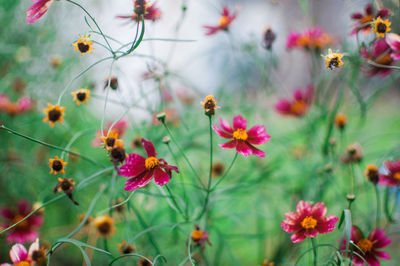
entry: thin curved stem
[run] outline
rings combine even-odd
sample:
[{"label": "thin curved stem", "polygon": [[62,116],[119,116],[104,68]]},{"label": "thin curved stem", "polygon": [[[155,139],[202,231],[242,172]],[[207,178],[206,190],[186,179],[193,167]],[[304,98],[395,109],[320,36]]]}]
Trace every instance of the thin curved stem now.
[{"label": "thin curved stem", "polygon": [[236,160],[238,156],[238,155],[237,151],[229,167],[225,173],[217,182],[212,188],[211,191],[215,190],[215,189],[218,185],[218,184],[222,182],[223,179],[227,176]]}]

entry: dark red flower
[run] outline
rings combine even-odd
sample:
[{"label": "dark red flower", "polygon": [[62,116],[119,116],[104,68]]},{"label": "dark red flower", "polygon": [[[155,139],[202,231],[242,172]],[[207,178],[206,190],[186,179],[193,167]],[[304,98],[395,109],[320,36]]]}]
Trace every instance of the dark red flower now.
[{"label": "dark red flower", "polygon": [[391,161],[385,162],[385,165],[387,169],[387,174],[380,174],[379,177],[379,184],[385,186],[397,187],[400,183],[400,159],[398,159],[398,160],[390,162]]},{"label": "dark red flower", "polygon": [[154,176],[155,183],[160,186],[162,186],[168,183],[170,179],[172,174],[172,170],[179,174],[178,167],[169,165],[164,159],[157,158],[157,154],[153,143],[143,138],[142,140],[142,144],[146,152],[148,158],[144,158],[144,157],[138,154],[131,153],[125,160],[125,164],[121,166],[118,172],[119,176],[131,177],[125,184],[125,190],[130,191],[146,186],[151,180]]},{"label": "dark red flower", "polygon": [[281,114],[285,115],[289,115],[297,117],[300,117],[304,115],[308,110],[312,103],[313,99],[313,89],[312,85],[310,85],[305,89],[307,90],[296,89],[293,93],[293,99],[280,99],[278,102],[275,106],[275,110]]},{"label": "dark red flower", "polygon": [[[371,51],[365,47],[361,49],[361,56],[367,60],[371,60],[373,62],[377,64],[388,66],[392,65],[393,59],[391,56],[392,50],[387,43],[385,39],[377,39],[372,45]],[[371,76],[380,75],[381,77],[385,77],[390,74],[392,70],[389,68],[385,68],[369,65],[363,69],[363,70],[367,76]]]},{"label": "dark red flower", "polygon": [[[156,7],[156,3],[149,5],[147,1],[146,1],[144,10],[143,17],[145,20],[150,20],[154,22],[155,21],[160,19],[162,15],[162,13],[160,9]],[[133,14],[129,15],[125,15],[117,16],[117,18],[128,19],[129,19],[136,22],[138,21],[139,16],[135,11]]]},{"label": "dark red flower", "polygon": [[220,20],[217,26],[204,26],[205,29],[207,29],[206,35],[209,36],[209,35],[213,35],[222,30],[227,31],[229,27],[233,20],[235,20],[237,15],[237,12],[231,14],[227,6],[224,6],[222,11]]},{"label": "dark red flower", "polygon": [[27,23],[30,24],[34,23],[46,13],[51,4],[52,4],[53,0],[33,0],[31,1],[35,3],[27,10],[26,15]]},{"label": "dark red flower", "polygon": [[370,23],[375,19],[379,17],[383,19],[389,16],[389,10],[385,8],[383,8],[379,10],[374,14],[374,9],[372,4],[368,4],[365,8],[365,12],[364,14],[360,13],[355,13],[351,15],[352,19],[357,21],[357,23],[354,28],[352,32],[352,34],[354,34],[361,30],[364,32],[368,33],[371,29],[371,27]]}]

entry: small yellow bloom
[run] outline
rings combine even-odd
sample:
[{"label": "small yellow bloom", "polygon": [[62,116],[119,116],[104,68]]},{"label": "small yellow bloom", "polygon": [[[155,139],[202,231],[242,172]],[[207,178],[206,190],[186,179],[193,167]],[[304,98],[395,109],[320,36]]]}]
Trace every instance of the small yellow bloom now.
[{"label": "small yellow bloom", "polygon": [[372,22],[373,32],[377,34],[377,38],[381,38],[380,37],[384,38],[386,33],[390,31],[391,31],[390,24],[391,26],[391,22],[388,20],[390,19],[382,20],[379,16],[377,19]]},{"label": "small yellow bloom", "polygon": [[94,50],[93,46],[92,48],[93,42],[94,41],[90,40],[90,35],[86,36],[87,35],[81,35],[79,39],[74,43],[72,43],[72,46],[75,46],[75,51],[80,51],[82,56],[83,55],[86,53],[92,53],[92,50]]},{"label": "small yellow bloom", "polygon": [[328,49],[328,55],[322,56],[324,58],[326,65],[326,67],[332,70],[341,66],[344,65],[343,61],[341,60],[343,56],[343,54],[341,53],[333,53],[331,49]]},{"label": "small yellow bloom", "polygon": [[87,100],[90,98],[90,93],[91,91],[85,88],[84,90],[83,88],[79,90],[71,93],[72,96],[73,94],[73,101],[75,101],[78,107],[81,103],[83,103],[87,104]]},{"label": "small yellow bloom", "polygon": [[347,117],[346,115],[342,113],[338,113],[335,117],[334,122],[336,127],[342,130],[344,129],[347,123]]},{"label": "small yellow bloom", "polygon": [[103,215],[105,216],[100,216],[95,218],[93,222],[94,225],[97,230],[97,231],[102,237],[106,237],[107,238],[111,236],[111,234],[116,232],[115,226],[114,225],[115,223],[113,219],[108,215]]},{"label": "small yellow bloom", "polygon": [[111,130],[111,131],[108,136],[105,136],[101,137],[101,138],[105,145],[105,148],[109,151],[116,147],[124,148],[124,143],[122,139],[118,139],[119,134],[118,133],[116,130]]},{"label": "small yellow bloom", "polygon": [[48,103],[48,108],[44,108],[43,111],[46,115],[43,120],[44,122],[48,122],[50,123],[50,127],[53,127],[55,123],[64,121],[63,116],[64,110],[65,112],[65,107],[60,107],[62,106],[58,105],[53,106],[52,104]]},{"label": "small yellow bloom", "polygon": [[200,102],[203,107],[203,108],[205,111],[206,115],[214,115],[216,109],[220,108],[221,107],[217,106],[217,101],[215,100],[213,95],[208,95],[207,97],[206,95],[204,102]]},{"label": "small yellow bloom", "polygon": [[51,169],[50,174],[66,173],[64,169],[67,164],[63,159],[61,159],[57,156],[55,156],[52,160],[50,157],[49,162],[49,166]]}]

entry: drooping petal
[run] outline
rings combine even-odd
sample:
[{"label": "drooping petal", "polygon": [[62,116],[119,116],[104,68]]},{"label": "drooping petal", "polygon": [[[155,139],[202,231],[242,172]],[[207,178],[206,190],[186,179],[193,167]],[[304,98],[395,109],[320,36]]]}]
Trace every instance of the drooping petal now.
[{"label": "drooping petal", "polygon": [[301,232],[298,232],[292,235],[291,238],[292,242],[294,243],[298,243],[304,240],[307,237],[304,235],[304,231],[299,231]]},{"label": "drooping petal", "polygon": [[171,171],[176,171],[174,172],[179,173],[178,167],[177,166],[169,165],[168,164],[164,159],[159,159],[160,163],[161,162],[163,163],[159,165],[161,168]]},{"label": "drooping petal", "polygon": [[244,156],[248,156],[252,154],[252,150],[246,142],[242,141],[238,141],[237,143],[236,150],[238,153],[243,155]]},{"label": "drooping petal", "polygon": [[136,177],[131,178],[125,182],[125,191],[131,191],[145,186],[151,181],[153,174],[153,168],[152,170],[144,172],[138,176]]},{"label": "drooping petal", "polygon": [[382,251],[378,251],[376,250],[372,252],[378,257],[385,260],[390,260],[391,258],[389,253]]},{"label": "drooping petal", "polygon": [[305,230],[304,235],[307,237],[313,238],[317,236],[319,232],[318,231],[318,230],[314,228],[315,229],[309,229]]},{"label": "drooping petal", "polygon": [[246,119],[245,119],[240,115],[233,117],[233,128],[234,130],[241,129],[246,130],[247,128],[247,123]]},{"label": "drooping petal", "polygon": [[233,133],[234,132],[228,121],[225,120],[221,118],[219,119],[219,123],[222,129],[223,130],[229,133]]},{"label": "drooping petal", "polygon": [[168,183],[170,179],[170,175],[169,175],[165,172],[159,167],[156,167],[154,170],[154,179],[156,184],[160,186],[162,186]]},{"label": "drooping petal", "polygon": [[249,143],[247,143],[247,145],[251,150],[252,154],[259,157],[265,157],[265,152],[255,147]]},{"label": "drooping petal", "polygon": [[31,257],[34,251],[39,250],[40,247],[39,242],[39,238],[37,238],[31,245],[29,248],[28,253],[28,257]]},{"label": "drooping petal", "polygon": [[351,240],[355,241],[353,242],[358,242],[360,240],[364,238],[363,234],[359,228],[355,226],[352,226],[351,233]]},{"label": "drooping petal", "polygon": [[266,129],[265,126],[257,125],[255,126],[254,126],[249,130],[247,132],[248,137],[247,141],[252,144],[257,145],[265,144],[266,143],[270,140],[271,136],[266,133]]},{"label": "drooping petal", "polygon": [[17,264],[19,262],[24,261],[27,259],[28,255],[26,248],[21,244],[18,243],[18,244],[13,245],[9,253],[11,260],[14,264]]},{"label": "drooping petal", "polygon": [[153,143],[143,138],[142,140],[142,144],[145,150],[148,157],[157,157],[157,154]]},{"label": "drooping petal", "polygon": [[128,158],[126,160],[124,165],[122,165],[118,171],[118,175],[128,177],[132,177],[137,176],[146,171],[145,162],[145,158],[138,154],[129,154]]},{"label": "drooping petal", "polygon": [[28,201],[24,200],[21,200],[18,204],[18,210],[19,214],[23,215],[27,215],[31,210],[31,207]]},{"label": "drooping petal", "polygon": [[233,140],[226,143],[222,144],[219,144],[220,147],[226,149],[230,149],[234,148],[238,145],[238,141],[237,140]]},{"label": "drooping petal", "polygon": [[233,138],[233,134],[232,133],[228,133],[220,129],[217,125],[213,125],[212,128],[218,135],[224,138],[231,139]]}]

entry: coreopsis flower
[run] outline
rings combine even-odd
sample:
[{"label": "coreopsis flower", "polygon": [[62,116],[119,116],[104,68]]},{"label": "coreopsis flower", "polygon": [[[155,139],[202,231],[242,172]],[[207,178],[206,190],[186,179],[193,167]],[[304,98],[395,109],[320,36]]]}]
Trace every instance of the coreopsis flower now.
[{"label": "coreopsis flower", "polygon": [[227,139],[233,139],[228,142],[223,144],[219,144],[220,147],[226,149],[231,149],[236,148],[236,151],[244,156],[248,156],[252,154],[259,157],[265,157],[265,152],[261,151],[252,145],[259,145],[267,143],[270,140],[271,136],[267,134],[265,126],[257,125],[246,131],[247,127],[247,120],[240,115],[233,117],[233,129],[225,119],[219,119],[219,122],[221,129],[216,125],[212,125],[212,129],[220,136]]},{"label": "coreopsis flower", "polygon": [[[389,66],[393,64],[392,52],[391,48],[385,40],[386,39],[377,39],[372,45],[371,50],[364,46],[361,50],[361,57],[367,60],[370,60],[375,63],[380,65]],[[389,68],[379,67],[370,65],[366,65],[362,70],[364,71],[365,75],[370,77],[372,76],[379,75],[383,78],[390,74],[392,70]]]},{"label": "coreopsis flower", "polygon": [[380,174],[379,177],[379,184],[385,186],[397,187],[400,183],[400,159],[399,159],[395,161],[389,161],[385,162],[385,166],[387,171],[385,174]]},{"label": "coreopsis flower", "polygon": [[74,43],[71,45],[75,47],[75,51],[79,51],[80,52],[82,56],[86,53],[92,53],[92,50],[94,50],[93,46],[92,48],[93,42],[90,38],[90,35],[81,35],[78,40]]},{"label": "coreopsis flower", "polygon": [[206,35],[208,36],[213,35],[220,31],[228,31],[230,24],[235,20],[237,15],[237,11],[235,11],[232,15],[227,6],[224,6],[221,15],[221,17],[217,26],[202,26],[206,29],[207,29]]},{"label": "coreopsis flower", "polygon": [[338,113],[335,117],[334,122],[335,126],[341,130],[342,130],[346,127],[347,121],[347,117],[346,115],[342,113]]},{"label": "coreopsis flower", "polygon": [[207,231],[201,229],[199,225],[195,225],[195,231],[194,229],[191,233],[191,239],[193,242],[195,246],[201,246],[202,250],[206,249],[205,248],[205,242],[206,242],[211,246],[212,244],[209,239],[209,235]]},{"label": "coreopsis flower", "polygon": [[[38,237],[37,229],[42,225],[43,221],[42,215],[35,213],[23,221],[13,228],[7,231],[7,240],[10,244],[14,242],[23,243],[33,241]],[[26,200],[22,200],[18,202],[16,210],[8,207],[4,207],[1,211],[1,215],[5,221],[1,225],[2,228],[7,228],[12,225],[22,220],[26,216],[33,210],[31,205]]]},{"label": "coreopsis flower", "polygon": [[104,143],[106,149],[109,151],[116,147],[120,147],[122,148],[124,147],[124,143],[122,139],[118,139],[119,135],[117,131],[114,131],[112,129],[108,136],[104,136],[101,138]]},{"label": "coreopsis flower", "polygon": [[69,163],[65,162],[63,161],[65,160],[58,158],[60,157],[56,156],[52,159],[51,157],[49,160],[49,164],[50,170],[51,168],[50,174],[52,174],[54,173],[55,175],[59,173],[65,173],[65,166]]},{"label": "coreopsis flower", "polygon": [[327,209],[324,203],[322,202],[315,203],[312,207],[308,202],[300,201],[296,207],[296,212],[290,212],[285,214],[285,220],[280,224],[283,230],[289,233],[294,233],[291,237],[292,243],[298,243],[302,241],[307,237],[313,238],[320,234],[325,234],[333,231],[338,220],[338,217],[334,215],[329,215],[325,217]]},{"label": "coreopsis flower", "polygon": [[118,251],[123,255],[132,253],[137,249],[131,244],[129,244],[125,239],[123,242],[118,244]]},{"label": "coreopsis flower", "polygon": [[[363,251],[361,253],[356,247],[352,248],[360,255],[353,254],[353,258],[352,261],[354,265],[364,265],[363,259],[367,261],[368,265],[379,266],[380,264],[379,259],[390,260],[390,256],[387,252],[380,250],[390,244],[392,240],[386,236],[385,230],[379,229],[374,229],[366,238],[359,228],[352,226],[351,235],[351,240],[356,246]],[[344,239],[341,249],[344,250],[346,249],[346,243]],[[350,257],[350,254],[347,255]]]},{"label": "coreopsis flower", "polygon": [[0,111],[12,116],[15,115],[19,115],[25,113],[29,111],[33,108],[33,105],[31,100],[28,95],[22,96],[16,101],[18,102],[12,102],[7,94],[0,94]]},{"label": "coreopsis flower", "polygon": [[275,266],[274,262],[270,262],[269,260],[265,259],[261,265],[262,266]]},{"label": "coreopsis flower", "polygon": [[162,13],[160,9],[156,7],[156,3],[151,4],[150,6],[148,1],[138,0],[140,1],[134,1],[134,13],[130,15],[125,15],[117,16],[117,18],[128,19],[137,22],[139,21],[140,16],[143,16],[143,19],[146,20],[154,21],[158,20],[162,17]]},{"label": "coreopsis flower", "polygon": [[114,165],[116,170],[117,170],[119,164],[124,162],[127,156],[125,149],[119,146],[117,146],[113,148],[109,151],[110,156],[111,160],[111,161]]},{"label": "coreopsis flower", "polygon": [[[39,246],[39,239],[37,238],[30,246],[28,252],[26,249],[23,245],[18,243],[13,245],[9,253],[10,255],[11,260],[15,266],[21,266],[40,265],[46,262],[45,250]],[[3,266],[12,266],[12,265],[8,263],[4,263],[0,265]]]},{"label": "coreopsis flower", "polygon": [[66,179],[68,178],[58,178],[58,182],[56,186],[54,187],[53,191],[54,193],[59,192],[64,192],[75,205],[79,205],[79,203],[74,200],[72,196],[75,186],[75,183],[72,178]]},{"label": "coreopsis flower", "polygon": [[[82,220],[83,222],[86,216],[86,214],[80,213],[82,214],[78,214],[78,220],[79,224],[82,223]],[[85,222],[84,225],[85,226],[86,226],[92,223],[93,219],[93,217],[92,216],[88,216],[88,217]]]},{"label": "coreopsis flower", "polygon": [[328,54],[326,55],[322,55],[322,58],[323,56],[327,68],[328,68],[331,70],[338,68],[343,65],[344,65],[344,62],[340,59],[342,59],[343,55],[342,53],[333,53],[331,49],[328,49]]},{"label": "coreopsis flower", "polygon": [[387,44],[389,45],[393,52],[391,54],[392,59],[395,60],[400,60],[400,35],[394,33],[390,33],[385,36],[387,36],[386,39]]},{"label": "coreopsis flower", "polygon": [[48,107],[43,109],[43,111],[46,115],[43,120],[45,122],[49,122],[51,128],[52,127],[53,127],[55,123],[60,123],[64,121],[63,116],[64,113],[66,108],[59,105],[57,105],[53,106],[52,104],[48,103],[47,105]]},{"label": "coreopsis flower", "polygon": [[154,259],[151,257],[145,257],[148,259],[146,259],[142,257],[140,257],[140,259],[138,261],[136,265],[139,266],[149,266],[153,265],[150,261],[149,263],[149,259],[151,261]]},{"label": "coreopsis flower", "polygon": [[28,24],[30,24],[34,23],[45,14],[48,10],[50,6],[53,2],[53,0],[33,0],[31,1],[35,3],[26,11],[26,19]]},{"label": "coreopsis flower", "polygon": [[131,145],[130,145],[132,149],[137,149],[142,147],[142,141],[141,143],[142,137],[140,136],[135,136],[131,142]]},{"label": "coreopsis flower", "polygon": [[346,149],[346,153],[340,157],[341,161],[346,164],[355,163],[360,163],[363,158],[363,152],[360,145],[361,144],[356,143],[349,145]]},{"label": "coreopsis flower", "polygon": [[[126,119],[122,119],[116,123],[112,129],[111,128],[110,135],[112,132],[116,132],[118,133],[118,137],[123,137],[124,133],[125,134],[128,124],[127,120]],[[103,136],[101,131],[99,130],[97,131],[96,132],[96,138],[92,140],[92,141],[91,145],[95,147],[98,146],[102,145],[104,143],[102,139]],[[113,123],[114,122],[108,122],[106,126],[104,132],[108,132]]]},{"label": "coreopsis flower", "polygon": [[310,85],[304,90],[300,89],[296,89],[293,93],[293,99],[280,99],[275,106],[275,110],[279,113],[283,115],[295,116],[296,117],[301,117],[306,114],[312,103],[314,95],[312,85]]},{"label": "coreopsis flower", "polygon": [[276,35],[272,30],[270,26],[267,26],[264,32],[263,37],[263,45],[265,49],[270,50],[272,49],[272,45],[276,38]]},{"label": "coreopsis flower", "polygon": [[168,165],[168,163],[163,159],[158,158],[155,148],[153,143],[143,138],[142,141],[142,145],[147,153],[147,158],[144,157],[138,154],[131,153],[125,161],[125,164],[120,167],[118,174],[125,177],[130,177],[130,179],[126,181],[125,186],[125,191],[130,191],[146,186],[152,179],[154,176],[154,180],[157,185],[162,186],[168,183],[171,177],[173,171],[179,174],[178,168],[175,166]]},{"label": "coreopsis flower", "polygon": [[289,49],[300,48],[308,50],[321,50],[330,45],[333,44],[334,40],[331,34],[327,33],[319,26],[315,26],[315,27],[307,29],[303,32],[294,32],[294,31],[290,33],[287,39],[286,46]]},{"label": "coreopsis flower", "polygon": [[215,114],[215,110],[221,107],[219,106],[217,106],[217,101],[215,100],[213,95],[210,95],[206,96],[204,101],[200,102],[202,106],[205,111],[205,113],[207,116],[211,116]]},{"label": "coreopsis flower", "polygon": [[369,181],[373,183],[375,186],[378,183],[379,179],[379,172],[378,167],[374,164],[369,164],[366,166],[365,175]]},{"label": "coreopsis flower", "polygon": [[112,234],[116,232],[116,229],[114,225],[115,223],[113,219],[108,215],[103,215],[105,216],[99,216],[94,219],[93,224],[95,227],[99,235],[106,238],[109,238],[111,235]]},{"label": "coreopsis flower", "polygon": [[374,15],[374,9],[372,4],[368,4],[365,8],[365,12],[364,14],[360,13],[355,13],[351,15],[352,19],[357,21],[357,23],[354,28],[352,32],[352,34],[354,34],[361,30],[362,31],[366,33],[370,32],[371,28],[371,22],[378,17],[385,18],[389,16],[389,10],[385,8],[378,10]]},{"label": "coreopsis flower", "polygon": [[390,19],[382,20],[379,16],[378,18],[374,20],[371,24],[373,29],[373,32],[377,34],[377,38],[381,38],[380,37],[384,38],[386,33],[390,31],[391,31],[390,24],[391,26],[391,22],[388,20]]},{"label": "coreopsis flower", "polygon": [[71,93],[71,94],[73,97],[73,101],[75,101],[77,106],[78,106],[82,103],[88,104],[87,103],[87,101],[90,97],[90,93],[91,91],[86,88],[83,88],[79,90]]},{"label": "coreopsis flower", "polygon": [[115,76],[111,76],[111,81],[108,76],[107,79],[106,79],[104,84],[104,88],[105,90],[108,86],[109,83],[112,90],[117,90],[118,88],[118,80]]}]

